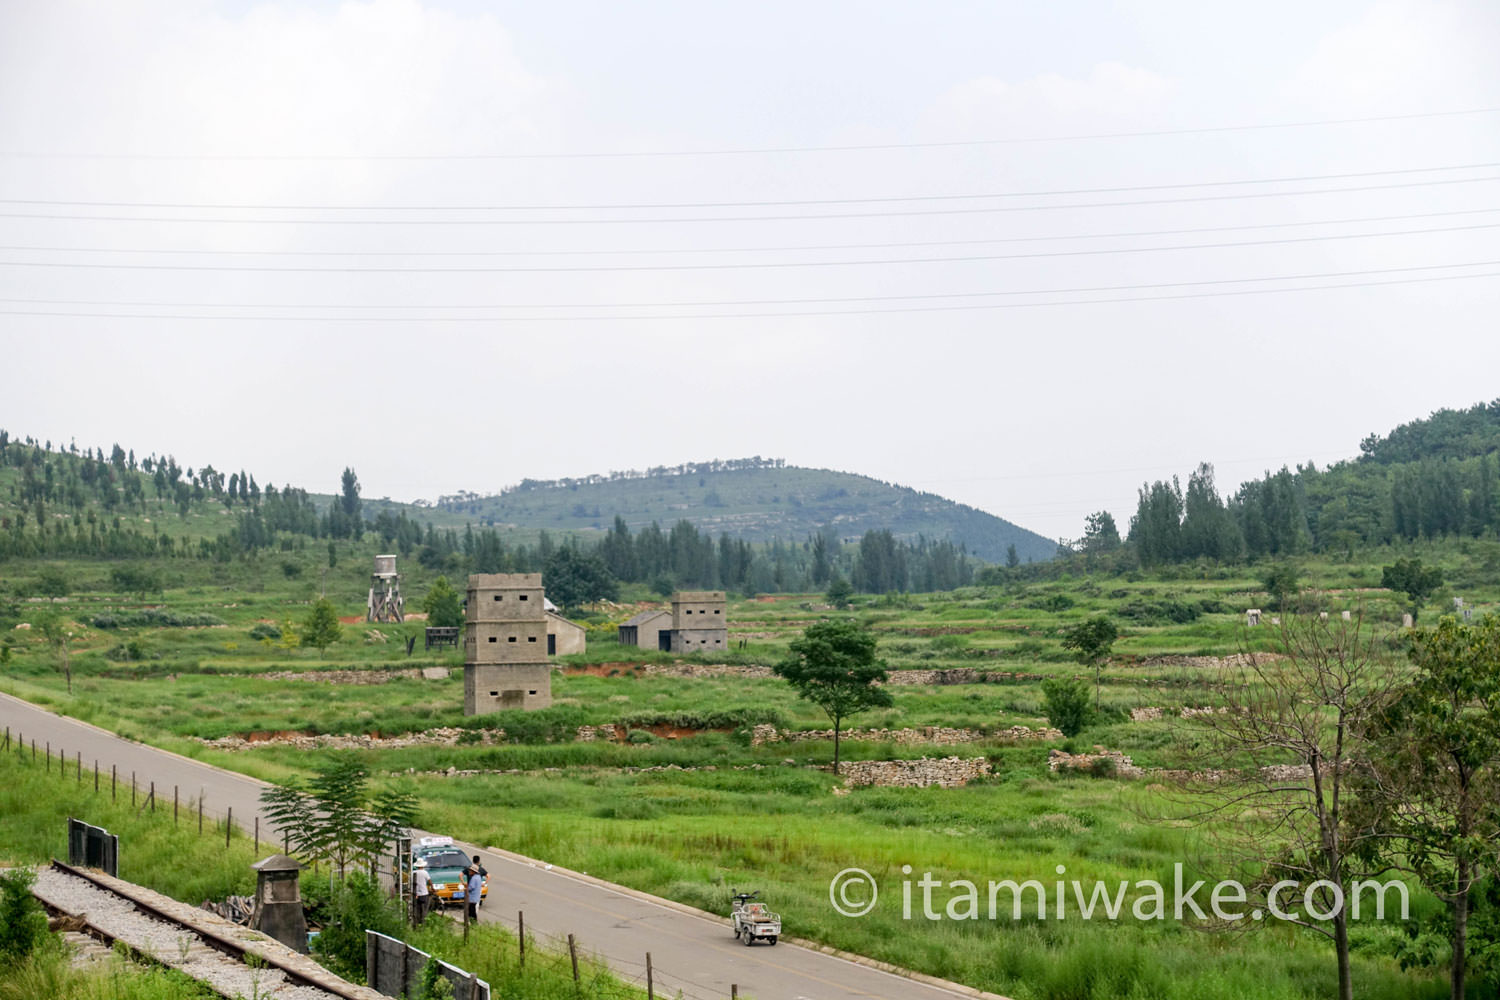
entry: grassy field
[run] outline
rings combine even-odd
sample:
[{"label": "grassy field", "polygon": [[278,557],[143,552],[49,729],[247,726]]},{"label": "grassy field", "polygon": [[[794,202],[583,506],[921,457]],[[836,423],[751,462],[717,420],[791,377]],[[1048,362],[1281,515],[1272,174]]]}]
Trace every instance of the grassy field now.
[{"label": "grassy field", "polygon": [[[730,886],[759,887],[786,919],[788,932],[1019,998],[1197,997],[1303,998],[1332,993],[1333,959],[1321,940],[1290,928],[1264,925],[1253,933],[1213,934],[1176,922],[904,920],[899,911],[903,864],[942,879],[1054,879],[1058,864],[1086,882],[1163,878],[1179,860],[1197,877],[1223,878],[1197,827],[1177,820],[1172,798],[1154,783],[1050,775],[1046,755],[1057,743],[1009,743],[993,737],[956,747],[845,741],[844,759],[985,755],[996,773],[962,789],[845,788],[827,769],[833,748],[823,741],[750,746],[747,726],[766,721],[794,731],[826,728],[827,720],[775,678],[683,678],[638,670],[671,657],[615,646],[610,625],[636,611],[635,601],[599,609],[586,656],[566,658],[554,682],[555,707],[536,714],[464,718],[458,655],[405,656],[401,636],[421,626],[351,626],[325,655],[250,638],[255,624],[300,619],[314,585],[264,562],[248,569],[191,564],[150,603],[108,592],[108,567],[71,568],[83,591],[53,606],[78,624],[70,695],[51,651],[34,635],[15,630],[2,689],[170,749],[270,779],[306,772],[318,756],[275,745],[237,753],[208,749],[200,740],[259,732],[404,734],[438,727],[507,728],[506,742],[360,750],[371,770],[420,793],[423,826],[539,857],[715,911],[724,910]],[[1273,629],[1245,630],[1243,609],[1269,606],[1254,568],[1185,567],[1166,576],[1072,577],[927,595],[860,598],[848,613],[874,630],[891,669],[965,668],[990,673],[989,683],[894,686],[894,706],[855,718],[856,727],[958,726],[993,734],[1012,725],[1045,725],[1038,677],[1081,673],[1059,644],[1062,630],[1094,613],[1110,614],[1123,632],[1102,678],[1103,719],[1067,746],[1121,749],[1143,766],[1179,766],[1196,751],[1189,731],[1175,721],[1129,722],[1129,709],[1215,704],[1214,668],[1195,659],[1274,647]],[[817,594],[732,601],[729,663],[770,665],[808,624],[831,613]],[[1352,562],[1310,561],[1298,565],[1315,610],[1357,610],[1393,629],[1401,611],[1393,594],[1378,589],[1382,552]],[[1445,996],[1438,974],[1402,971],[1390,957],[1393,926],[1356,927],[1356,990],[1361,997]],[[1500,582],[1485,542],[1414,551],[1443,566],[1452,585],[1431,607],[1460,595],[1482,612],[1500,598]],[[875,873],[884,891],[876,911],[859,921],[839,917],[828,907],[828,879],[851,864]],[[222,626],[95,628],[99,617],[139,610],[149,603],[187,614],[213,614]],[[374,685],[268,677],[349,670],[380,677],[419,666],[455,667],[445,681],[400,677]],[[571,742],[574,727],[611,722],[637,729],[639,743]],[[653,721],[719,723],[717,730],[668,739],[647,732]],[[447,768],[505,773],[438,778]],[[363,604],[341,599],[340,613],[354,615]]]}]

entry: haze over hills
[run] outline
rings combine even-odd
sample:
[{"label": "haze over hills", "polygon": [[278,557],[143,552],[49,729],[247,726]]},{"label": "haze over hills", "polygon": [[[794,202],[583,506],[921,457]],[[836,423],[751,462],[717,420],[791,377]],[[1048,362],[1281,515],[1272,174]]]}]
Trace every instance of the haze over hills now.
[{"label": "haze over hills", "polygon": [[464,493],[440,498],[431,510],[497,528],[587,533],[606,530],[618,515],[633,532],[656,522],[666,528],[682,519],[715,538],[722,533],[753,543],[776,539],[798,541],[825,528],[854,543],[868,530],[888,529],[900,540],[915,542],[919,536],[963,545],[969,553],[989,562],[1004,562],[1011,544],[1022,562],[1047,560],[1056,554],[1056,542],[989,513],[931,494],[846,472],[788,466],[783,460],[757,458],[706,462],[551,481],[527,480],[496,495]]}]

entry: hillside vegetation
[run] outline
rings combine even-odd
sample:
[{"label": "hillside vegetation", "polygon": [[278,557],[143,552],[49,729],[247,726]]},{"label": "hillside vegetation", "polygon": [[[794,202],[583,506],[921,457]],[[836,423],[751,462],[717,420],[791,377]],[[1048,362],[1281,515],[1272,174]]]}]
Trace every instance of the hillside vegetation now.
[{"label": "hillside vegetation", "polygon": [[752,543],[804,538],[823,530],[846,542],[857,542],[867,531],[889,529],[899,541],[948,540],[987,562],[1001,562],[1013,544],[1021,561],[1042,561],[1055,555],[1056,542],[993,515],[934,495],[849,473],[787,466],[780,459],[719,461],[555,481],[527,480],[495,496],[464,494],[439,499],[437,510],[465,515],[484,525],[587,533],[605,531],[616,516],[635,532],[655,522],[666,526],[684,519],[709,536],[727,535]]}]

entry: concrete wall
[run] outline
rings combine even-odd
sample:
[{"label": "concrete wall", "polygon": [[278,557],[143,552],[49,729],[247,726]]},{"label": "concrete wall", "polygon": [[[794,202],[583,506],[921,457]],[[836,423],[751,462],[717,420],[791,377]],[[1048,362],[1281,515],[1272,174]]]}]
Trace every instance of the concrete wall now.
[{"label": "concrete wall", "polygon": [[728,646],[727,628],[674,629],[671,634],[671,652],[676,653],[707,652],[712,651],[723,652]]},{"label": "concrete wall", "polygon": [[538,662],[546,659],[548,622],[544,619],[533,621],[469,622],[465,630],[465,661],[477,663],[509,663]]},{"label": "concrete wall", "polygon": [[494,621],[540,620],[545,613],[541,574],[474,574],[469,577],[467,595],[466,622]]},{"label": "concrete wall", "polygon": [[722,591],[678,591],[672,598],[672,629],[677,630],[696,630],[726,628],[727,616],[726,593]]},{"label": "concrete wall", "polygon": [[547,663],[493,664],[465,663],[465,715],[472,715],[512,709],[534,710],[550,706],[552,702],[550,686],[552,667]]},{"label": "concrete wall", "polygon": [[584,627],[551,612],[546,615],[546,631],[549,636],[555,636],[555,655],[583,654],[586,650],[586,631]]}]

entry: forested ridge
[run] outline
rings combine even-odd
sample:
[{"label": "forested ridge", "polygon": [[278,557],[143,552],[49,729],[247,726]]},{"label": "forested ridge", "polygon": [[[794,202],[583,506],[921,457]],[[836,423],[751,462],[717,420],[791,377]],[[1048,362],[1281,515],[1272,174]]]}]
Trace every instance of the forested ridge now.
[{"label": "forested ridge", "polygon": [[1119,553],[1120,558],[1147,566],[1197,560],[1232,562],[1324,552],[1351,552],[1357,548],[1424,539],[1483,536],[1500,530],[1500,490],[1496,483],[1500,446],[1500,404],[1499,400],[1462,410],[1440,410],[1425,419],[1401,425],[1383,437],[1372,435],[1360,443],[1360,456],[1320,469],[1313,463],[1268,472],[1227,495],[1219,494],[1212,465],[1205,462],[1190,473],[1185,489],[1177,478],[1143,484],[1124,540],[1108,512],[1092,514],[1075,548],[1087,554]]},{"label": "forested ridge", "polygon": [[645,582],[664,592],[679,587],[714,587],[752,593],[817,589],[841,577],[870,592],[949,589],[970,582],[979,563],[961,545],[945,539],[900,539],[888,528],[872,528],[851,540],[827,526],[804,537],[752,542],[723,531],[716,537],[681,517],[664,527],[654,520],[634,532],[618,514],[608,530],[591,538],[541,530],[534,538],[490,526],[441,527],[398,505],[376,502],[369,517],[354,469],[343,470],[339,492],[323,503],[301,488],[260,484],[252,473],[183,466],[170,456],[138,456],[117,444],[109,451],[14,439],[0,430],[0,560],[200,560],[223,563],[302,551],[316,544],[339,542],[363,543],[416,560],[425,569],[459,575],[471,572],[541,572],[553,574],[560,590],[582,599],[611,595],[618,582]]}]

